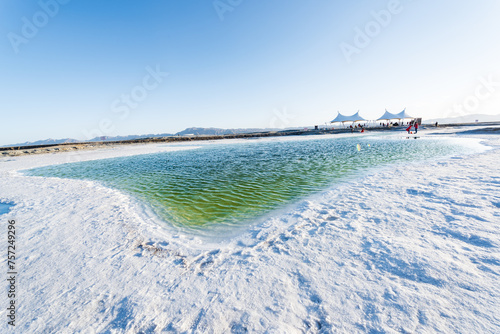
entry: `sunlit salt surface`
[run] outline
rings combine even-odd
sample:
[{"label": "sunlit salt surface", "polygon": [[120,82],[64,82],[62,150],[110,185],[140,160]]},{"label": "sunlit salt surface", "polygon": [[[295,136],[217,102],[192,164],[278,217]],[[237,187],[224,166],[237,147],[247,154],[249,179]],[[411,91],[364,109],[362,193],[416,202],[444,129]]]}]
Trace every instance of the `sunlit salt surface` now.
[{"label": "sunlit salt surface", "polygon": [[107,186],[119,189],[136,197],[151,207],[161,219],[171,224],[192,228],[206,228],[212,226],[239,225],[312,194],[321,191],[338,182],[350,182],[358,173],[395,162],[408,162],[463,152],[465,148],[454,142],[430,139],[408,140],[399,138],[391,139],[379,139],[374,137],[330,138],[308,140],[265,141],[253,140],[246,143],[206,145],[200,149],[82,162],[39,168],[28,171],[27,175],[90,180],[99,181]]}]

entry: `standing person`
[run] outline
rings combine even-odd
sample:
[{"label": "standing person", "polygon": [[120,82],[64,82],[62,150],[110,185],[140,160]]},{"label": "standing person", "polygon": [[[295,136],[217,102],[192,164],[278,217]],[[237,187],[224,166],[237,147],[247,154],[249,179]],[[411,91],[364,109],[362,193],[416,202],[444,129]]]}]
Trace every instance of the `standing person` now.
[{"label": "standing person", "polygon": [[415,135],[418,131],[418,122],[415,121],[414,127],[415,129]]}]

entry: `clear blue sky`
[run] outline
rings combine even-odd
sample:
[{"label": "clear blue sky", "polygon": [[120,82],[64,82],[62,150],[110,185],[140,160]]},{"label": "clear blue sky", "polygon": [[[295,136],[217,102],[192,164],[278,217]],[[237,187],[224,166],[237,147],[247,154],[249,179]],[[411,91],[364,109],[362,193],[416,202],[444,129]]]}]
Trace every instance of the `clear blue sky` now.
[{"label": "clear blue sky", "polygon": [[[23,0],[0,0],[0,145],[50,138],[71,138],[84,139],[95,134],[117,135],[176,132],[190,126],[234,128],[239,127],[283,127],[322,124],[334,118],[338,109],[347,115],[358,111],[366,118],[378,118],[386,109],[399,113],[405,106],[410,114],[430,118],[473,113],[496,114],[500,113],[500,13],[500,0],[457,1],[403,0],[398,1],[296,0],[151,0],[147,1],[115,0]],[[370,36],[360,36],[359,31],[368,31]],[[381,13],[377,21],[373,12]]]}]

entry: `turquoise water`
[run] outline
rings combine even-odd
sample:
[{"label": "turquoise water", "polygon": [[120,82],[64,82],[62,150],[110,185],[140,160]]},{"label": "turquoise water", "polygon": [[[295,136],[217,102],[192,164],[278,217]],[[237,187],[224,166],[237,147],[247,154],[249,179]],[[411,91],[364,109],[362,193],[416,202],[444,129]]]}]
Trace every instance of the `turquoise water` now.
[{"label": "turquoise water", "polygon": [[382,139],[363,137],[351,138],[325,138],[310,140],[264,141],[251,141],[247,143],[207,145],[199,149],[65,164],[29,170],[28,175],[93,180],[129,193],[153,208],[158,216],[171,224],[193,228],[202,228],[215,225],[238,225],[324,189],[336,183],[350,180],[359,172],[396,162],[413,161],[446,155],[461,150],[460,146],[447,141],[425,140]]}]

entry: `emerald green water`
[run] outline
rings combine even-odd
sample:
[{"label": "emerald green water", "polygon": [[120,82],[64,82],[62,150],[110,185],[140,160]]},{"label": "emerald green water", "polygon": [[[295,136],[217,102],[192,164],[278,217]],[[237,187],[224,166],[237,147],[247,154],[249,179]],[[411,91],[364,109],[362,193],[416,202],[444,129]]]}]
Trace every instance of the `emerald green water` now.
[{"label": "emerald green water", "polygon": [[223,224],[231,225],[240,224],[324,189],[335,183],[350,180],[357,173],[372,168],[396,162],[419,160],[453,153],[461,148],[454,143],[435,140],[417,140],[362,138],[358,137],[339,139],[325,138],[312,140],[280,141],[251,141],[247,143],[207,145],[198,149],[83,162],[52,166],[30,170],[29,175],[91,180],[98,181],[108,186],[122,190],[138,198],[151,207],[162,219],[175,225],[191,227],[204,227]]}]

